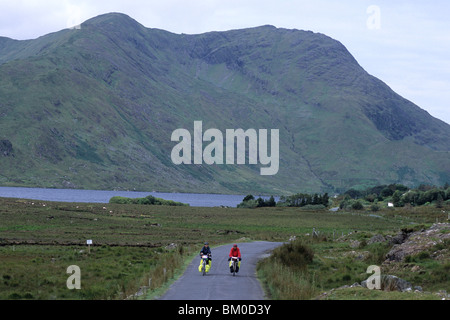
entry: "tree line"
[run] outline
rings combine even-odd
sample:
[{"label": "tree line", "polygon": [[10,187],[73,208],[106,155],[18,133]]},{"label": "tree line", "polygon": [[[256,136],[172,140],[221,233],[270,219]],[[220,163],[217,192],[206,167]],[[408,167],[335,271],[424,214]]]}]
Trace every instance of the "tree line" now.
[{"label": "tree line", "polygon": [[371,203],[375,203],[379,201],[384,201],[388,200],[392,202],[395,207],[402,207],[406,205],[418,206],[435,203],[437,208],[442,208],[444,202],[450,200],[450,186],[448,182],[445,185],[441,187],[423,184],[416,188],[409,188],[406,186],[399,184],[382,185],[361,190],[350,189],[344,193],[344,202],[350,199],[359,199],[367,201]]},{"label": "tree line", "polygon": [[238,206],[238,208],[245,208],[268,207],[297,207],[314,206],[318,206],[329,207],[329,197],[328,193],[322,194],[313,194],[299,193],[294,195],[286,196],[281,196],[277,203],[272,195],[269,199],[264,199],[260,197],[256,199],[253,195],[247,195],[243,200]]},{"label": "tree line", "polygon": [[[401,184],[380,185],[361,190],[351,188],[338,197],[336,201],[340,201],[340,209],[349,208],[359,210],[364,208],[362,202],[371,203],[373,211],[379,210],[378,202],[387,201],[392,202],[395,207],[402,207],[406,205],[419,206],[434,203],[438,208],[442,208],[445,202],[450,200],[450,184],[446,183],[443,187],[422,184],[416,188],[410,188]],[[264,199],[260,197],[256,199],[253,195],[247,195],[237,207],[241,208],[274,207],[304,207],[308,206],[312,209],[327,208],[332,204],[328,193],[321,194],[317,193],[312,194],[304,193],[297,193],[297,194],[286,196],[281,196],[277,203],[272,195],[269,199]]]}]

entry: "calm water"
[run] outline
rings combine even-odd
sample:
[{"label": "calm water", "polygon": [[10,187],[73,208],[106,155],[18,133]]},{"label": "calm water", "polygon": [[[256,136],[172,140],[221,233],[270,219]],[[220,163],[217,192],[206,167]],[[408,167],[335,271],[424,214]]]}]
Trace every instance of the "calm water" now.
[{"label": "calm water", "polygon": [[111,191],[89,190],[55,189],[29,188],[22,188],[0,187],[0,197],[13,198],[18,198],[48,201],[65,202],[94,203],[108,203],[110,199],[115,196],[120,196],[132,198],[138,198],[150,195],[160,198],[189,204],[190,206],[203,207],[209,207],[224,206],[235,207],[241,202],[244,197],[243,195],[200,194],[174,193],[135,192],[125,191]]}]

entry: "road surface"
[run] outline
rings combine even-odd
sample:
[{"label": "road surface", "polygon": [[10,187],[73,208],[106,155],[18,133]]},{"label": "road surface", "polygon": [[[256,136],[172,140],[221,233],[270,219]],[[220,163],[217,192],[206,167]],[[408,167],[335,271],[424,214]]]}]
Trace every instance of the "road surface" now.
[{"label": "road surface", "polygon": [[240,272],[234,277],[230,272],[228,265],[228,256],[232,245],[229,245],[211,249],[212,253],[212,266],[210,271],[205,277],[197,270],[200,263],[200,256],[196,257],[189,265],[185,272],[168,290],[160,299],[163,300],[263,300],[265,297],[261,285],[256,276],[256,264],[259,259],[272,250],[283,244],[272,242],[253,242],[237,244],[241,251],[242,259]]}]

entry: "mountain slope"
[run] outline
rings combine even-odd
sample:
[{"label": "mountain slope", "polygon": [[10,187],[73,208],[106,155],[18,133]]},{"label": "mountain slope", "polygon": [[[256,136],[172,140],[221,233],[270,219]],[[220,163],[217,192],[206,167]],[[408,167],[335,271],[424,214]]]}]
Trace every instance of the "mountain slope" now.
[{"label": "mountain slope", "polygon": [[[439,120],[398,95],[382,82],[366,73],[341,43],[323,35],[304,31],[280,29],[270,26],[197,35],[177,35],[162,30],[146,28],[124,14],[113,13],[97,17],[83,23],[80,30],[65,30],[33,40],[22,42],[0,37],[0,141],[0,185],[153,190],[165,191],[238,193],[257,192],[269,193],[339,191],[352,187],[397,182],[411,185],[421,183],[442,184],[450,179],[450,126]],[[198,120],[203,121],[203,129],[280,129],[280,170],[276,176],[260,176],[259,166],[199,165],[174,166],[170,157],[172,148],[171,135],[175,129],[184,128],[193,133],[193,123]]]}]

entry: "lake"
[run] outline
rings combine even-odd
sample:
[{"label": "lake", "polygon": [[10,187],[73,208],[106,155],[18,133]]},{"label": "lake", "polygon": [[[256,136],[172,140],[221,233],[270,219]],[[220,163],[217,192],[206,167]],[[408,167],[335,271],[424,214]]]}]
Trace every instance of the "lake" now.
[{"label": "lake", "polygon": [[175,193],[142,192],[122,191],[83,190],[65,189],[22,188],[15,187],[0,187],[0,197],[9,198],[16,198],[38,200],[44,201],[67,202],[90,203],[108,203],[111,198],[115,196],[119,196],[131,198],[141,198],[150,195],[160,198],[185,203],[195,207],[212,207],[223,206],[236,207],[243,199],[244,195],[203,194]]}]

